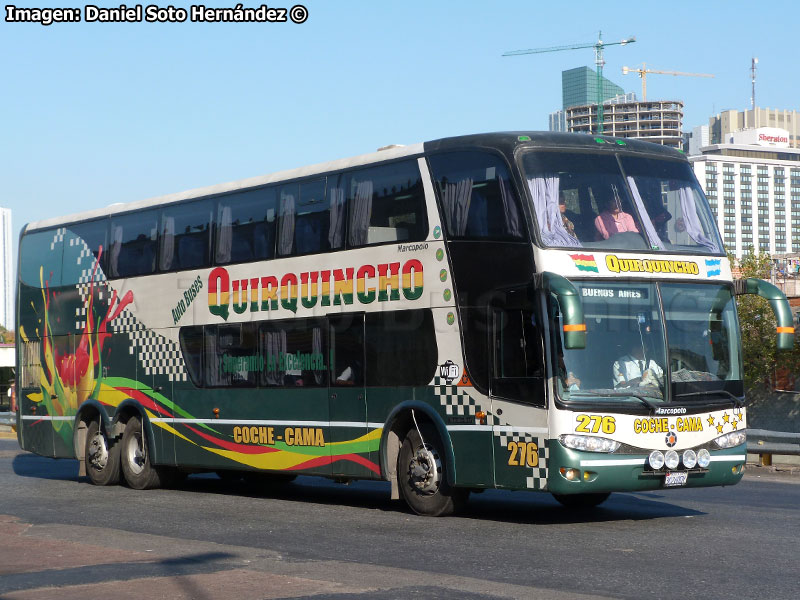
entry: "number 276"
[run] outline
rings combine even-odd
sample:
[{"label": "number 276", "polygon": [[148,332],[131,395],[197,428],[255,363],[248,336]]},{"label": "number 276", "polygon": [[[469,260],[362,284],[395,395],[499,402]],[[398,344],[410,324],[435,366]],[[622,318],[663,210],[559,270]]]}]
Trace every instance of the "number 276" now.
[{"label": "number 276", "polygon": [[533,442],[521,442],[509,441],[507,445],[507,449],[510,453],[508,465],[513,466],[520,466],[537,467],[539,458],[537,444]]}]

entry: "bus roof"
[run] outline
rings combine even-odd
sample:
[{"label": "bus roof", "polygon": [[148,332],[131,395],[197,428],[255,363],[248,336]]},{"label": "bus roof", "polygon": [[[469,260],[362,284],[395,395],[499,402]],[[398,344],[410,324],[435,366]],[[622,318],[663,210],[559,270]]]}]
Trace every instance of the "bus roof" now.
[{"label": "bus roof", "polygon": [[662,155],[673,158],[685,158],[682,152],[656,144],[632,139],[569,133],[519,131],[476,134],[446,138],[403,146],[393,146],[371,153],[277,172],[270,174],[180,192],[127,203],[114,203],[105,207],[29,223],[24,231],[55,227],[65,224],[106,217],[115,214],[192,199],[223,194],[283,181],[303,178],[334,171],[373,164],[429,152],[446,151],[471,148],[491,148],[500,150],[510,155],[519,147],[558,149],[581,149],[599,151],[621,150]]}]

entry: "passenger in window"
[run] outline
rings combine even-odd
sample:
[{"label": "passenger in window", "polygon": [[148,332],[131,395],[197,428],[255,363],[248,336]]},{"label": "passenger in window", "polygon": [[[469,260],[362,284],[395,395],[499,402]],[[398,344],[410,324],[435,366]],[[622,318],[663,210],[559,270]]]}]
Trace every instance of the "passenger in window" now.
[{"label": "passenger in window", "polygon": [[620,200],[616,193],[605,198],[602,202],[602,212],[595,218],[595,227],[597,231],[598,240],[607,240],[612,236],[624,232],[633,232],[640,233],[632,216],[628,213],[622,211]]},{"label": "passenger in window", "polygon": [[577,240],[578,238],[575,229],[574,221],[577,215],[571,211],[567,210],[566,204],[566,200],[562,192],[560,192],[559,199],[559,209],[564,227],[569,235]]},{"label": "passenger in window", "polygon": [[669,237],[667,225],[672,218],[672,214],[662,206],[655,207],[654,214],[651,215],[651,220],[658,235],[662,241],[669,240]]},{"label": "passenger in window", "polygon": [[354,371],[352,367],[348,366],[337,376],[336,381],[336,385],[354,385],[355,377]]}]

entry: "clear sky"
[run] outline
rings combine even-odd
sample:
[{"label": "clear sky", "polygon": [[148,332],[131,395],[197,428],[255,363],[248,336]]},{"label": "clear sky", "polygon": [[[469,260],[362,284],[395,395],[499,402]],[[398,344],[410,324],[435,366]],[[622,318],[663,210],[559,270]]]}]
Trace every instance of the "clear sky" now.
[{"label": "clear sky", "polygon": [[[800,72],[796,47],[800,2],[788,0],[749,3],[730,1],[610,2],[471,1],[303,0],[310,14],[305,24],[92,23],[40,25],[0,22],[0,181],[0,205],[13,209],[14,230],[31,221],[263,174],[287,168],[364,153],[392,143],[407,144],[445,136],[488,131],[546,129],[548,113],[561,108],[561,70],[594,64],[592,48],[517,57],[500,57],[504,51],[596,41],[599,29],[607,43],[635,34],[637,43],[607,48],[605,75],[628,91],[642,92],[639,77],[620,73],[623,65],[716,74],[714,79],[649,75],[648,98],[685,101],[684,131],[704,123],[721,109],[750,107],[750,57],[758,56],[757,105],[800,110]],[[209,6],[234,7],[235,2],[209,2]],[[84,2],[49,4],[83,8]],[[19,7],[48,6],[19,1]],[[290,8],[292,3],[269,5]]]}]

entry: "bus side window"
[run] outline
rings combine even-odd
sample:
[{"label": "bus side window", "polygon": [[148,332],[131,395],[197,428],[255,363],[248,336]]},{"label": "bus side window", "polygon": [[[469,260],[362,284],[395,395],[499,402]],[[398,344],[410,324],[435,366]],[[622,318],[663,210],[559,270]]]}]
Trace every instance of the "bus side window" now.
[{"label": "bus side window", "polygon": [[507,167],[501,157],[485,152],[462,151],[430,156],[429,161],[438,192],[439,201],[449,239],[475,239],[522,240],[525,235],[523,214]]},{"label": "bus side window", "polygon": [[268,259],[274,256],[276,220],[276,188],[272,187],[228,195],[220,198],[217,207],[215,264],[236,263]]},{"label": "bus side window", "polygon": [[[107,231],[108,219],[102,219],[93,221],[74,224],[66,228],[80,238],[96,259],[99,257],[100,261],[100,269],[104,270],[104,265],[108,255]],[[70,278],[65,267],[65,275],[63,284],[67,284],[78,283],[77,278]],[[85,269],[87,265],[82,262],[81,267]],[[100,252],[102,246],[102,257]]]},{"label": "bus side window", "polygon": [[234,323],[212,326],[205,326],[204,331],[204,365],[203,369],[206,387],[255,387],[258,383],[259,374],[263,371],[263,363],[258,351],[257,323]]},{"label": "bus side window", "polygon": [[120,216],[112,219],[111,224],[111,234],[109,254],[109,271],[112,278],[121,278],[155,273],[157,248],[158,216],[158,210],[150,210]]},{"label": "bus side window", "polygon": [[429,383],[436,373],[438,350],[432,313],[430,309],[409,310],[366,314],[367,386],[423,386]]},{"label": "bus side window", "polygon": [[272,323],[267,321],[261,324],[259,335],[259,355],[263,365],[261,385],[268,387],[318,387],[327,385],[325,356],[324,351],[326,340],[324,322],[317,319],[299,319]]},{"label": "bus side window", "polygon": [[[202,373],[204,340],[203,326],[189,326],[180,328],[179,338],[182,354],[190,380],[197,387],[203,387],[204,383]],[[215,328],[215,326],[207,326],[211,328]]]},{"label": "bus side window", "polygon": [[331,248],[328,240],[329,220],[329,212],[326,194],[326,178],[301,183],[299,187],[299,200],[295,214],[294,243],[294,254],[305,254],[321,252]]},{"label": "bus side window", "polygon": [[299,199],[299,186],[296,182],[280,186],[278,194],[279,205],[279,214],[277,244],[277,256],[287,256],[292,254],[294,249],[296,206]]},{"label": "bus side window", "polygon": [[345,188],[349,210],[347,246],[351,248],[390,242],[424,240],[427,235],[427,224],[424,195],[419,171],[416,161],[403,161],[379,167],[354,171],[346,174]]},{"label": "bus side window", "polygon": [[159,244],[159,271],[190,269],[207,266],[209,262],[212,205],[210,201],[201,201],[165,207],[162,213]]}]

